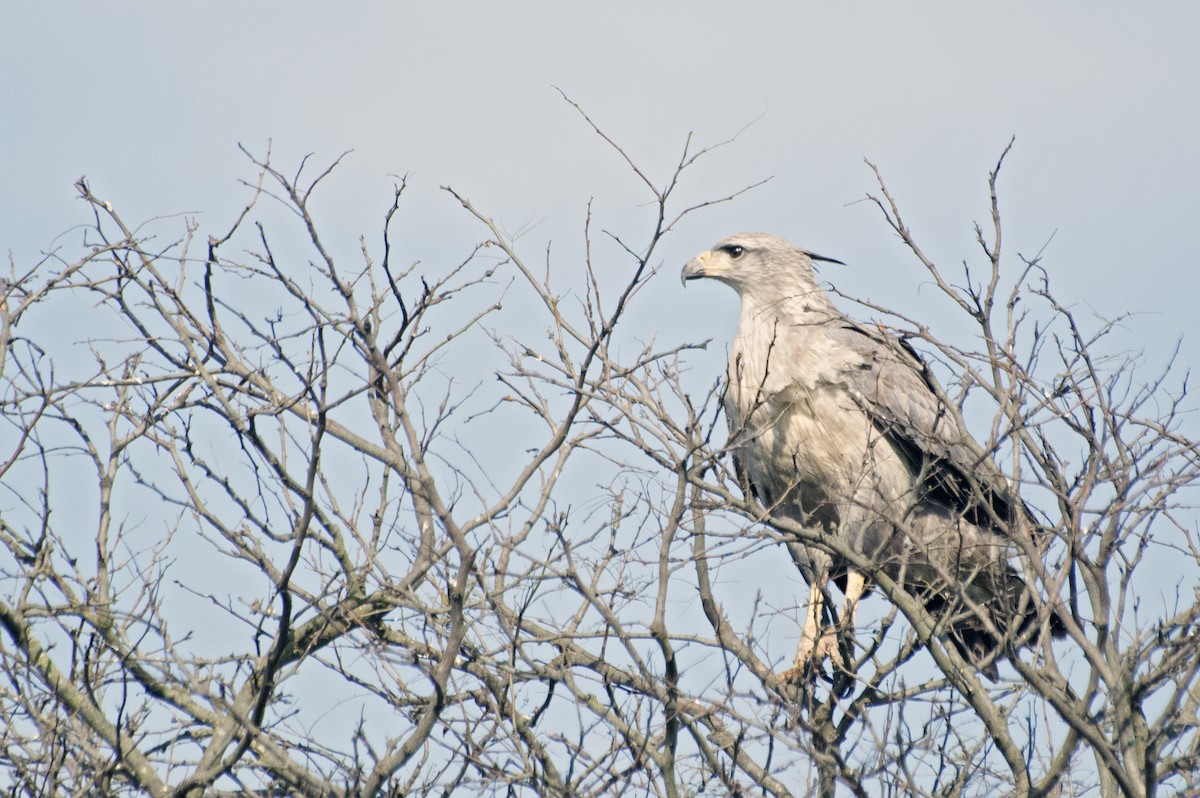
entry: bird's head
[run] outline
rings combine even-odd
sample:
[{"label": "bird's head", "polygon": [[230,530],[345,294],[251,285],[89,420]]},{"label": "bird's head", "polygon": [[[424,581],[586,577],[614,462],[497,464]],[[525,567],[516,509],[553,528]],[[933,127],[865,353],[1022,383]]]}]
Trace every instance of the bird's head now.
[{"label": "bird's head", "polygon": [[710,250],[701,253],[686,264],[680,276],[684,284],[693,279],[712,278],[728,284],[743,295],[764,289],[777,292],[789,289],[793,292],[819,290],[813,267],[813,261],[842,262],[810,253],[777,236],[752,232],[734,235],[720,241]]}]

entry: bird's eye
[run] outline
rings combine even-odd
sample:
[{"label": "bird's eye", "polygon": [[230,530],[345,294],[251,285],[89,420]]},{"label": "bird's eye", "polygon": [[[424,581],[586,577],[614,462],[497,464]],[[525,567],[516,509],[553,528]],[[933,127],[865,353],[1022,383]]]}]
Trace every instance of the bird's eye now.
[{"label": "bird's eye", "polygon": [[743,256],[745,251],[743,247],[739,245],[727,245],[720,248],[729,255],[731,259],[736,260]]}]

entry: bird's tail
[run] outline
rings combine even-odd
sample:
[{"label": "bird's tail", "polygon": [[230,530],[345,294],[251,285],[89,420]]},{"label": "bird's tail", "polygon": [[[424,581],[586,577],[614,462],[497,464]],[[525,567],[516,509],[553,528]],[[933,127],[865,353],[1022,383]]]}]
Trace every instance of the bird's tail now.
[{"label": "bird's tail", "polygon": [[978,668],[983,675],[992,680],[998,679],[997,661],[1003,657],[1012,657],[1022,648],[1036,643],[1045,628],[1053,638],[1065,637],[1066,629],[1061,608],[1036,600],[1020,575],[1006,563],[996,567],[999,573],[964,574],[958,588],[952,591],[942,589],[924,591],[926,609],[943,624],[945,638],[968,661]]}]

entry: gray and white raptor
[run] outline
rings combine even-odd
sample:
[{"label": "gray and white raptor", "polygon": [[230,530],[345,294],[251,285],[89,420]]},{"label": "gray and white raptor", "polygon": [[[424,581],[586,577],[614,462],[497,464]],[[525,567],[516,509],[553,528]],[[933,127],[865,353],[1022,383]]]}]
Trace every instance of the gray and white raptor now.
[{"label": "gray and white raptor", "polygon": [[[1034,596],[1011,563],[1015,536],[1042,533],[992,458],[969,436],[956,408],[942,402],[921,359],[905,342],[878,329],[856,323],[840,312],[817,283],[813,261],[829,261],[770,234],[744,233],[726,238],[685,265],[682,280],[713,278],[733,287],[741,297],[741,320],[731,347],[724,401],[734,458],[758,501],[773,514],[824,530],[883,572],[920,598],[939,621],[939,632],[986,675],[996,677],[995,661],[1019,634],[1043,620],[1056,636],[1064,631],[1059,614]],[[822,624],[826,586],[831,579],[841,586],[846,600],[837,627],[853,630],[855,608],[869,587],[869,574],[823,549],[793,542],[788,548],[810,587],[807,618],[794,665],[784,676],[799,681],[826,656],[845,668],[834,625]]]}]

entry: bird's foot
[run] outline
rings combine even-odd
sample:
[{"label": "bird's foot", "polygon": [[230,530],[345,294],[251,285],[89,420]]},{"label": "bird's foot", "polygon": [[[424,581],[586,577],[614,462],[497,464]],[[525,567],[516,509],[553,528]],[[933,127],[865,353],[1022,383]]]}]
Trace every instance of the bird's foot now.
[{"label": "bird's foot", "polygon": [[832,682],[835,692],[840,696],[847,693],[854,677],[839,643],[836,627],[825,627],[815,640],[807,635],[803,636],[798,646],[795,659],[791,667],[779,674],[779,679],[787,684],[799,687],[808,686],[818,674],[824,676],[823,664],[827,659],[832,666],[833,674]]}]

